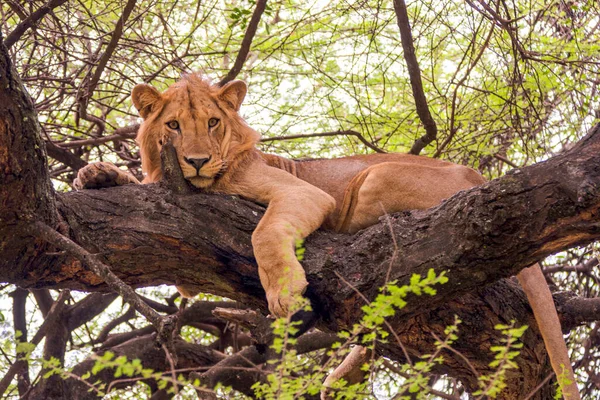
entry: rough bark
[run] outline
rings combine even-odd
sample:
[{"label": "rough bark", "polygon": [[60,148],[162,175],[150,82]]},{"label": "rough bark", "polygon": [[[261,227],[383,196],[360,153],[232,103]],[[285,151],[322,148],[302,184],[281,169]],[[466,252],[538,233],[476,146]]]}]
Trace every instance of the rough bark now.
[{"label": "rough bark", "polygon": [[[56,225],[56,208],[54,194],[47,171],[46,152],[44,144],[39,133],[39,123],[30,97],[22,85],[11,61],[4,44],[0,43],[0,249],[3,266],[9,266],[11,261],[18,258],[24,264],[37,262],[42,255],[43,246],[30,246],[34,243],[29,239],[28,251],[24,251],[23,242],[28,240],[18,227],[19,224],[24,224],[33,219],[38,219],[52,226]],[[0,32],[0,42],[3,38]]]},{"label": "rough bark", "polygon": [[[353,236],[318,231],[307,242],[304,264],[311,284],[308,295],[314,300],[320,314],[333,325],[347,326],[353,322],[362,303],[355,289],[372,299],[384,281],[387,269],[391,268],[390,278],[404,285],[413,273],[425,274],[430,267],[447,273],[451,282],[439,288],[438,296],[406,307],[401,314],[401,318],[430,310],[459,295],[512,274],[546,256],[566,248],[591,242],[600,236],[600,227],[597,221],[600,189],[599,129],[595,128],[582,143],[569,153],[531,167],[525,168],[469,191],[461,192],[434,209],[391,216],[390,224],[400,247],[399,253],[390,267],[394,252],[389,225],[384,221]],[[251,307],[264,307],[263,293],[257,275],[249,238],[264,209],[259,206],[231,196],[208,195],[200,193],[177,195],[158,185],[131,186],[66,193],[58,196],[58,209],[70,229],[70,236],[88,250],[101,256],[122,279],[135,286],[163,284],[194,284],[204,291],[240,300]],[[51,286],[93,290],[104,286],[97,276],[83,270],[78,262],[67,255],[53,253],[44,256],[44,263],[25,263],[18,256],[0,264],[3,280],[27,287],[44,287]],[[341,280],[336,272],[348,281]]]}]

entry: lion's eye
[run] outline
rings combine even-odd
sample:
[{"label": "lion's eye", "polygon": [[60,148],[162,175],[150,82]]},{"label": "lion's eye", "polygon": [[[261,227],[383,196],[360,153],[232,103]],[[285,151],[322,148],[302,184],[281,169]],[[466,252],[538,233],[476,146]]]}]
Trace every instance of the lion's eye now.
[{"label": "lion's eye", "polygon": [[178,121],[174,120],[167,122],[167,126],[171,129],[176,130],[178,130],[180,126],[179,125]]},{"label": "lion's eye", "polygon": [[216,126],[219,123],[219,119],[215,118],[210,118],[208,122],[208,126],[211,128]]}]

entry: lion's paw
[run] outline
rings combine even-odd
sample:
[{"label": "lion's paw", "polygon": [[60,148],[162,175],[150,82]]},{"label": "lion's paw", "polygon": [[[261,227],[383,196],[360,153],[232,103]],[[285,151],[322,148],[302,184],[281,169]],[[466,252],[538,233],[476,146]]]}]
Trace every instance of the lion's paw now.
[{"label": "lion's paw", "polygon": [[301,279],[297,279],[291,286],[283,286],[266,290],[266,295],[268,303],[268,307],[271,314],[278,318],[287,317],[290,312],[298,311],[296,305],[308,285],[307,280],[303,278]]},{"label": "lion's paw", "polygon": [[73,182],[73,186],[76,190],[87,189],[95,189],[115,186],[119,186],[134,183],[139,183],[137,179],[131,175],[121,170],[112,163],[104,162],[97,162],[88,165],[85,167],[79,170],[77,177]]}]

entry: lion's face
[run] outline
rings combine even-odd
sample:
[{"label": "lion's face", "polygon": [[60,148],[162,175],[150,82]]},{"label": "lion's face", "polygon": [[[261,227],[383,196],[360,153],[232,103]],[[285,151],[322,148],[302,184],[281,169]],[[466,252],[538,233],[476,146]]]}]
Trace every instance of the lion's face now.
[{"label": "lion's face", "polygon": [[[247,126],[237,113],[246,93],[246,84],[241,81],[234,81],[222,87],[214,86],[195,75],[190,75],[173,85],[162,94],[149,85],[137,85],[132,92],[133,102],[145,120],[138,135],[142,156],[142,167],[147,176],[160,174],[156,170],[160,170],[160,150],[165,140],[170,139],[177,152],[180,166],[185,177],[195,186],[205,188],[210,186],[226,171],[229,164],[241,148],[246,148],[256,142],[257,134]],[[155,177],[150,177],[149,181],[156,181]]]}]

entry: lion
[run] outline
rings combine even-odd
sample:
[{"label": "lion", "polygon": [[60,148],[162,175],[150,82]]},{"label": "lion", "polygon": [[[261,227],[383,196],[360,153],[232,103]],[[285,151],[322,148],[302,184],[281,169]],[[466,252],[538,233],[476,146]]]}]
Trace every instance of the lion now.
[{"label": "lion", "polygon": [[[159,181],[162,176],[160,154],[161,148],[168,139],[173,144],[184,176],[191,184],[208,192],[239,195],[268,207],[252,235],[252,243],[261,282],[265,291],[270,312],[276,316],[286,316],[295,295],[302,295],[308,284],[304,271],[295,254],[295,244],[320,227],[346,233],[354,233],[376,223],[382,215],[406,210],[425,209],[435,206],[456,193],[484,183],[485,179],[473,169],[441,160],[406,154],[382,154],[358,155],[334,159],[296,161],[259,151],[256,146],[260,136],[238,113],[247,92],[247,85],[238,79],[219,87],[196,74],[189,74],[162,93],[147,84],[139,84],[132,89],[132,99],[143,120],[136,138],[140,148],[144,184]],[[565,386],[564,392],[571,400],[579,397],[554,304],[539,265],[535,265],[518,273],[518,278],[527,294],[548,350],[553,368],[558,376],[567,376],[574,383]],[[82,189],[139,183],[135,177],[106,162],[91,164],[80,170],[74,184],[75,189]]]}]

